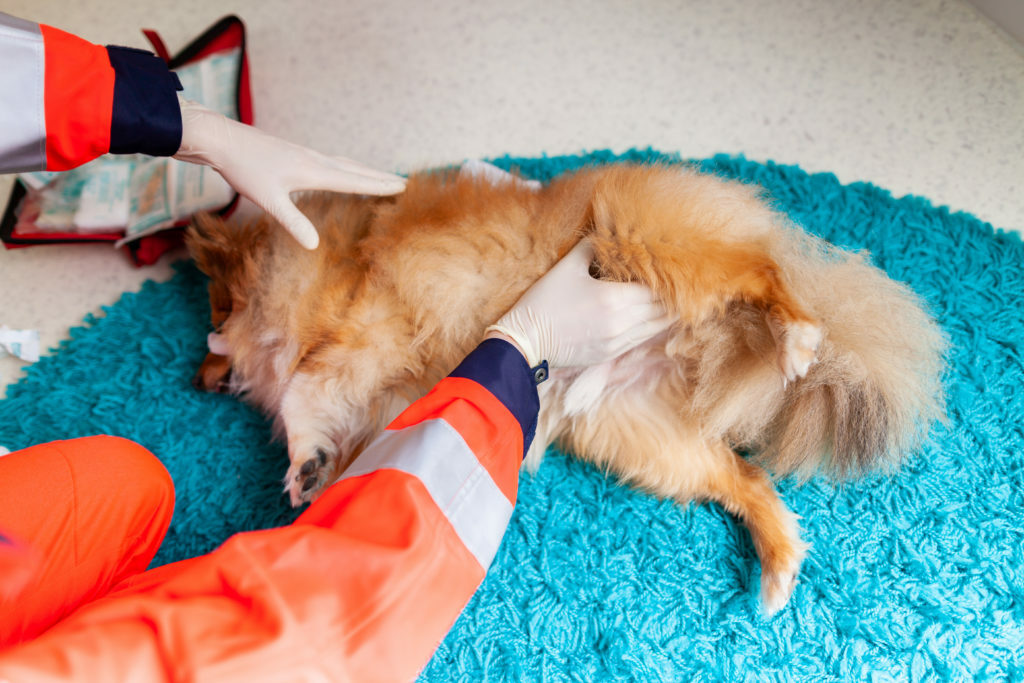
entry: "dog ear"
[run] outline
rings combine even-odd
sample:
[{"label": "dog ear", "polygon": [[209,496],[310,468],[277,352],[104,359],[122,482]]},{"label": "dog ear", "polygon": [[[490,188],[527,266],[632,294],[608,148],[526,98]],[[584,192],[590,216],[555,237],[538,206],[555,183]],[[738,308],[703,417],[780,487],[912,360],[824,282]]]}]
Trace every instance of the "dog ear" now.
[{"label": "dog ear", "polygon": [[591,235],[595,230],[595,223],[594,206],[593,199],[585,205],[582,215],[579,217],[576,231],[581,239]]},{"label": "dog ear", "polygon": [[230,240],[225,220],[205,212],[201,212],[195,215],[185,234],[185,243],[191,256],[200,270],[212,278],[220,274],[223,269],[221,265],[226,255],[231,251]]},{"label": "dog ear", "polygon": [[234,262],[237,258],[233,246],[230,231],[224,220],[204,212],[196,215],[186,232],[186,245],[198,268],[210,278],[208,289],[211,314],[211,322],[215,330],[219,329],[230,314],[233,308],[230,283],[238,268]]}]

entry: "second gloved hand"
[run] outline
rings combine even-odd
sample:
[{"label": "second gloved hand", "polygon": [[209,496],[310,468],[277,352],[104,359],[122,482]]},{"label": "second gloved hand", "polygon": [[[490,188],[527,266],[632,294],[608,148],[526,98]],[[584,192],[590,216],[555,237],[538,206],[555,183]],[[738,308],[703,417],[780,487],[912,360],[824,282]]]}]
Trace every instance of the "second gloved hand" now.
[{"label": "second gloved hand", "polygon": [[546,359],[551,367],[571,367],[597,364],[618,356],[668,328],[672,320],[647,286],[634,283],[618,283],[594,279],[589,272],[594,253],[589,241],[582,241],[526,292],[520,299],[488,332],[506,337],[520,348],[531,368]]},{"label": "second gloved hand", "polygon": [[379,171],[343,157],[330,157],[263,132],[258,129],[227,118],[198,104],[179,97],[182,117],[182,143],[174,158],[211,167],[218,171],[235,190],[252,201],[277,220],[307,249],[315,249],[319,242],[318,232],[291,200],[290,193],[307,190],[324,190],[373,195],[394,195],[405,189],[405,178]]}]

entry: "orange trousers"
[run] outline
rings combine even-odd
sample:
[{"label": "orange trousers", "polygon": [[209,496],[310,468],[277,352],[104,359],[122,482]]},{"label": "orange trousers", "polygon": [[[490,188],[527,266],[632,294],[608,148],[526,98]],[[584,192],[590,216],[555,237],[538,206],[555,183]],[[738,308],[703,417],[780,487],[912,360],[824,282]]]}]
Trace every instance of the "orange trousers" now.
[{"label": "orange trousers", "polygon": [[100,436],[38,445],[0,457],[0,533],[9,539],[0,550],[0,649],[34,638],[82,605],[107,594],[118,583],[145,570],[159,548],[172,517],[175,491],[169,475],[158,459],[136,443],[116,437]]},{"label": "orange trousers", "polygon": [[[213,552],[145,571],[169,523],[173,495],[168,475],[156,458],[135,444],[108,436],[41,445],[0,458],[0,559],[0,681],[142,682],[411,681],[427,662],[485,576],[485,570],[467,548],[420,478],[399,469],[387,468],[336,482],[290,526],[236,534]],[[516,470],[509,468],[512,490]],[[517,462],[516,448],[507,448]]]}]

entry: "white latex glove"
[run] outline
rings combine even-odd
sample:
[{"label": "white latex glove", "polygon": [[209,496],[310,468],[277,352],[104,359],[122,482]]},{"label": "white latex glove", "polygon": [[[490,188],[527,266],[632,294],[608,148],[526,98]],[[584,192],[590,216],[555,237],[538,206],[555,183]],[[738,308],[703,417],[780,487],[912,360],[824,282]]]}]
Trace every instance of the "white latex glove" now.
[{"label": "white latex glove", "polygon": [[495,324],[488,328],[489,336],[505,336],[518,347],[532,368],[546,359],[551,367],[567,367],[593,365],[613,359],[668,328],[672,321],[648,287],[634,283],[617,283],[595,279],[588,273],[594,254],[589,241],[582,241],[524,294],[518,302]]},{"label": "white latex glove", "polygon": [[297,208],[290,197],[291,192],[310,190],[324,190],[372,195],[393,195],[405,190],[405,178],[379,171],[343,157],[329,157],[313,150],[286,141],[226,117],[179,96],[182,116],[182,143],[174,158],[211,167],[218,171],[235,190],[252,201],[282,224],[304,248],[315,249],[319,242],[318,233],[312,224]]}]

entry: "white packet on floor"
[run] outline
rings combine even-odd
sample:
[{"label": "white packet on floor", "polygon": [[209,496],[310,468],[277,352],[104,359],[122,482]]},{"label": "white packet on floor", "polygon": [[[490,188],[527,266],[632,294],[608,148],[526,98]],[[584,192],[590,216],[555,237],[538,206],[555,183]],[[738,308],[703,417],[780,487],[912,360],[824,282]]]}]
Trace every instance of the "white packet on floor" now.
[{"label": "white packet on floor", "polygon": [[39,351],[40,345],[39,332],[35,330],[15,330],[0,324],[0,356],[4,352],[28,362],[35,362],[39,360]]},{"label": "white packet on floor", "polygon": [[543,187],[540,182],[519,177],[485,161],[474,159],[464,161],[460,168],[460,173],[473,177],[484,178],[494,185],[500,185],[504,183],[517,183],[537,192]]}]

